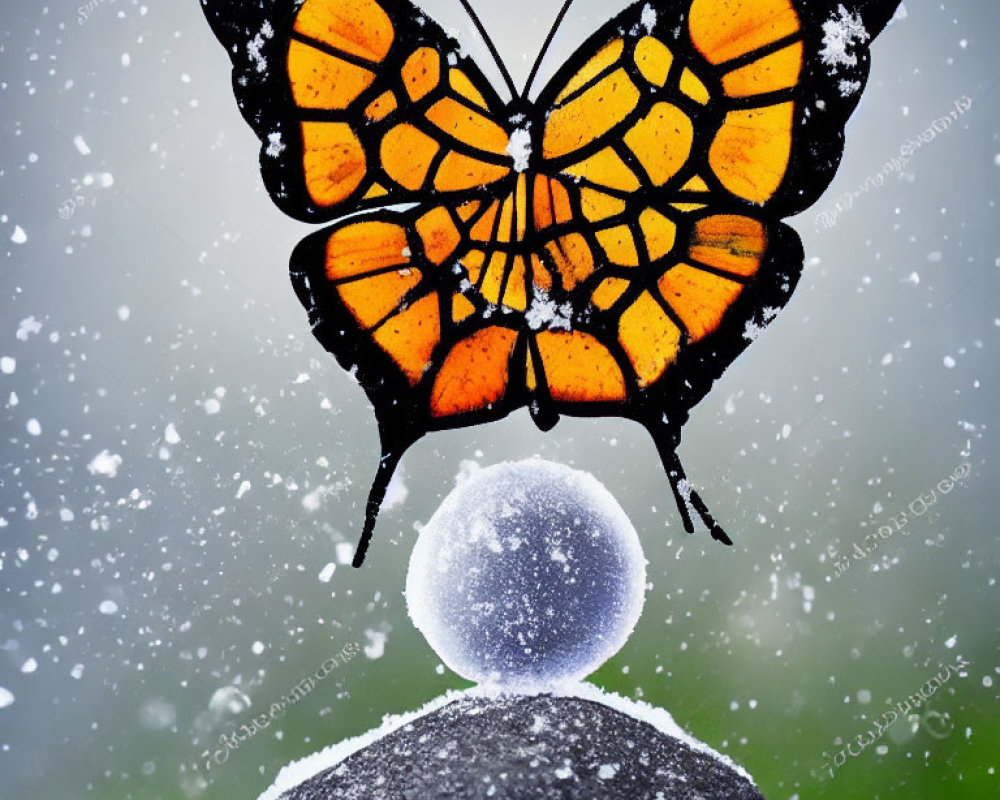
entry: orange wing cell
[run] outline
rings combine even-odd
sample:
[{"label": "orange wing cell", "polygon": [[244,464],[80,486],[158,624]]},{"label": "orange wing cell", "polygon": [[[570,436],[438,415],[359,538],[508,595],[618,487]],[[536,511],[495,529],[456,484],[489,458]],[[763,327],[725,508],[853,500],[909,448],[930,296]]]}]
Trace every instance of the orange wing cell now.
[{"label": "orange wing cell", "polygon": [[509,382],[509,366],[517,337],[516,332],[506,328],[491,326],[478,331],[456,343],[444,358],[431,393],[430,408],[432,415],[438,418],[485,410],[500,402],[506,393]]}]

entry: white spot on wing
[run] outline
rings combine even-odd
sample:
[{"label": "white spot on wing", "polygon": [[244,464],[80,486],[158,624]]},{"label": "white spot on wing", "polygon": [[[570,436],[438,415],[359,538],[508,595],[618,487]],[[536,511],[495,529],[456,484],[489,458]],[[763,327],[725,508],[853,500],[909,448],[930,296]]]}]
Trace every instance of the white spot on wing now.
[{"label": "white spot on wing", "polygon": [[571,318],[572,308],[570,302],[560,304],[553,300],[542,290],[536,288],[532,302],[526,313],[525,319],[532,330],[571,330]]},{"label": "white spot on wing", "polygon": [[257,72],[263,74],[267,72],[267,60],[261,52],[267,40],[274,38],[274,30],[269,21],[265,21],[260,30],[247,44],[247,51],[250,59],[254,62]]},{"label": "white spot on wing", "polygon": [[656,10],[649,4],[646,4],[641,13],[641,23],[648,34],[652,34],[653,30],[656,25],[658,17]]},{"label": "white spot on wing", "polygon": [[518,128],[511,133],[506,149],[507,154],[513,158],[514,162],[514,170],[520,173],[525,172],[528,168],[532,149],[530,131],[526,128]]},{"label": "white spot on wing", "polygon": [[265,152],[268,156],[276,158],[287,148],[282,141],[282,136],[280,131],[268,133],[268,144]]},{"label": "white spot on wing", "polygon": [[865,28],[860,15],[850,13],[841,3],[833,16],[823,23],[823,47],[819,54],[821,61],[829,67],[831,73],[837,68],[847,66],[857,66],[858,56],[855,51],[858,45],[869,40],[870,36]]}]

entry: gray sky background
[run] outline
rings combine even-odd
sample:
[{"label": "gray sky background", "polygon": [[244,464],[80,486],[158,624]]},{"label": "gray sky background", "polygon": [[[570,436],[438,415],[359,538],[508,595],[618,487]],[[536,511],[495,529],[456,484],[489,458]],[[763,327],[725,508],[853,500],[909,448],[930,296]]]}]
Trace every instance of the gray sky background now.
[{"label": "gray sky background", "polygon": [[[915,4],[874,45],[871,83],[849,128],[845,163],[824,199],[792,222],[804,240],[808,264],[789,305],[693,412],[681,450],[687,472],[737,542],[730,550],[682,531],[652,443],[643,429],[621,420],[564,420],[549,434],[538,433],[523,412],[492,426],[426,436],[403,461],[404,499],[384,512],[364,571],[347,566],[378,452],[374,418],[362,392],[315,343],[287,278],[287,255],[309,227],[283,217],[265,194],[257,169],[257,140],[238,114],[229,85],[229,63],[193,1],[57,3],[0,6],[0,761],[4,797],[256,797],[284,762],[377,725],[383,714],[412,709],[461,681],[446,671],[409,622],[401,593],[416,523],[428,520],[466,459],[485,464],[537,454],[595,473],[629,513],[644,543],[652,586],[637,633],[595,681],[668,708],[685,727],[748,766],[770,798],[842,796],[809,776],[838,742],[868,728],[865,720],[962,655],[974,665],[936,703],[956,731],[944,740],[903,730],[870,765],[847,765],[886,794],[932,777],[961,800],[981,797],[998,732],[996,453],[1000,256],[997,217],[1000,140],[996,42],[1000,4],[987,0]],[[204,751],[352,641],[366,650],[211,775],[194,766]],[[558,5],[554,0],[476,3],[516,77],[525,75]],[[833,562],[967,462],[969,477],[838,578]],[[953,126],[932,136],[879,186],[835,207],[957,103],[972,103]],[[621,4],[581,0],[552,50],[552,66]],[[469,37],[458,3],[435,0],[430,13]]]}]

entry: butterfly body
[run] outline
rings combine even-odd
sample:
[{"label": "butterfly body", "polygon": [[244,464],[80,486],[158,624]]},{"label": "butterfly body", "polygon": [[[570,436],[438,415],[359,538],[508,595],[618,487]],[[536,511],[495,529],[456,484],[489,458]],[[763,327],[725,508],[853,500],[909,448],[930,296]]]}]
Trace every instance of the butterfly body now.
[{"label": "butterfly body", "polygon": [[719,540],[729,541],[687,482],[675,453],[688,412],[787,300],[798,279],[804,255],[797,235],[779,220],[812,204],[833,177],[843,148],[843,127],[867,75],[867,42],[896,6],[894,0],[834,4],[779,0],[704,0],[634,4],[598,30],[532,100],[527,89],[504,100],[452,38],[404,0],[309,0],[295,4],[264,0],[259,19],[220,0],[202,0],[220,40],[230,44],[237,98],[262,142],[261,164],[266,186],[281,208],[302,220],[335,223],[305,238],[291,256],[292,281],[320,342],[357,377],[375,406],[384,452],[370,501],[360,563],[387,481],[406,448],[428,431],[487,422],[526,406],[541,429],[552,428],[560,414],[625,416],[646,425],[658,446],[687,529],[689,501]]}]

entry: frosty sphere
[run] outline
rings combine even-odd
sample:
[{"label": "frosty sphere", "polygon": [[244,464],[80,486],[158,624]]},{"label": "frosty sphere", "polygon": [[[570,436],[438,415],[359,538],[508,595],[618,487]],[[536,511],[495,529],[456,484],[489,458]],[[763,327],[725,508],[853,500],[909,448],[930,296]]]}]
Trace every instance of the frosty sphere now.
[{"label": "frosty sphere", "polygon": [[592,475],[547,461],[534,459],[478,469],[456,486],[422,530],[411,557],[405,589],[411,619],[443,661],[459,675],[476,682],[494,684],[505,690],[530,692],[586,677],[620,649],[638,620],[644,600],[645,561],[637,533],[616,500]]}]

